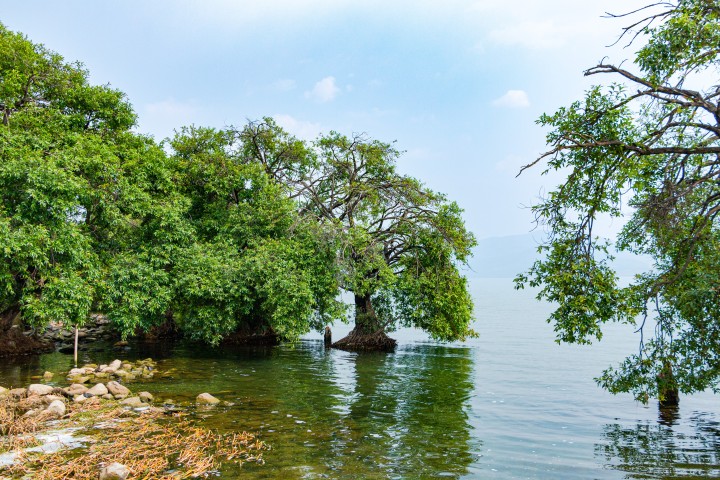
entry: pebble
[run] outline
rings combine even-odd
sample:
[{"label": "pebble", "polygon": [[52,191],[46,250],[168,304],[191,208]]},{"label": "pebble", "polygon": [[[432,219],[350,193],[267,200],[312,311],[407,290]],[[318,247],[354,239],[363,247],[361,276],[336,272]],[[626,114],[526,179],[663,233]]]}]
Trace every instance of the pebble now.
[{"label": "pebble", "polygon": [[114,462],[109,465],[105,466],[100,473],[99,480],[126,480],[130,473],[129,469],[125,466],[117,462]]},{"label": "pebble", "polygon": [[213,405],[221,402],[220,401],[220,400],[208,393],[200,393],[196,398],[196,402],[200,404],[208,404]]}]

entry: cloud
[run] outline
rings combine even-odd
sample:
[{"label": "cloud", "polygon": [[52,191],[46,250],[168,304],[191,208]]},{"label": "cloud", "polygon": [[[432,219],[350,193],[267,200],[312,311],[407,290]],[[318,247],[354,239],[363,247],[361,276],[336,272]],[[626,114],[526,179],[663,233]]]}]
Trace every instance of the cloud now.
[{"label": "cloud", "polygon": [[309,140],[314,140],[322,131],[321,124],[307,121],[299,120],[288,114],[277,114],[273,116],[277,124],[290,133],[302,139]]},{"label": "cloud", "polygon": [[289,79],[281,79],[272,83],[271,87],[276,90],[283,92],[291,91],[296,88],[296,84],[295,80]]},{"label": "cloud", "polygon": [[466,6],[465,14],[469,22],[477,23],[479,32],[483,32],[478,40],[486,47],[488,43],[503,46],[518,47],[531,50],[570,48],[583,50],[587,46],[607,45],[615,40],[620,27],[624,25],[603,17],[607,11],[618,14],[626,13],[648,4],[640,0],[606,0],[602,2],[579,2],[575,0],[553,0],[542,2],[534,0],[517,0],[510,2],[506,0],[478,0]]},{"label": "cloud", "polygon": [[328,76],[317,82],[311,91],[305,92],[305,97],[313,99],[322,103],[326,103],[335,99],[340,90],[336,83],[334,76]]},{"label": "cloud", "polygon": [[526,92],[522,90],[508,90],[504,95],[494,100],[493,105],[498,107],[511,108],[525,108],[530,106],[529,98]]}]

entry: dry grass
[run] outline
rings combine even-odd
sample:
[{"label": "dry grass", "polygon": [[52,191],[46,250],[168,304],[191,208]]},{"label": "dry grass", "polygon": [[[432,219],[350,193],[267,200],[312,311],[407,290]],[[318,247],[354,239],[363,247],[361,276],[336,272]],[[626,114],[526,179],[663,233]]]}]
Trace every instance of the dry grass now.
[{"label": "dry grass", "polygon": [[0,451],[3,451],[4,445],[9,441],[14,441],[14,437],[30,433],[34,433],[46,427],[44,422],[52,418],[52,415],[42,411],[36,415],[30,416],[25,416],[26,409],[21,408],[16,400],[7,395],[6,397],[0,398]]},{"label": "dry grass", "polygon": [[[27,475],[37,480],[76,479],[96,479],[101,466],[117,461],[129,468],[133,479],[182,479],[206,476],[218,471],[222,462],[232,462],[238,464],[245,462],[263,463],[262,452],[267,447],[249,433],[221,434],[195,425],[180,415],[167,415],[162,409],[150,409],[141,413],[120,408],[97,405],[79,406],[72,405],[63,422],[67,426],[83,426],[82,436],[92,438],[92,442],[85,448],[43,455],[37,454],[21,454],[15,464],[0,471],[0,478],[3,473],[19,478]],[[32,437],[17,437],[19,433],[39,431],[40,424],[17,415],[10,402],[0,406],[0,427],[5,443],[0,443],[0,450],[21,452],[25,442],[32,444]]]}]

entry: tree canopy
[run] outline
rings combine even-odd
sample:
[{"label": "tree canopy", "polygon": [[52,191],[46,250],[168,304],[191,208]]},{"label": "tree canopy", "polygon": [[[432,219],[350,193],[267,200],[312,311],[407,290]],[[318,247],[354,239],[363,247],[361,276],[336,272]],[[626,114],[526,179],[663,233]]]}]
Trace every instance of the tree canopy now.
[{"label": "tree canopy", "polygon": [[192,127],[181,130],[170,143],[173,153],[170,159],[168,190],[163,192],[163,200],[145,214],[126,250],[115,259],[112,266],[106,304],[108,315],[128,333],[138,328],[147,329],[169,318],[191,337],[215,344],[232,334],[241,333],[248,335],[271,334],[285,340],[295,339],[313,328],[318,329],[342,315],[342,308],[335,298],[337,290],[333,243],[327,239],[318,224],[301,221],[292,201],[259,164],[246,162],[234,143],[235,137],[231,132]]},{"label": "tree canopy", "polygon": [[391,348],[394,344],[384,333],[400,326],[418,327],[438,340],[458,340],[475,334],[469,327],[472,317],[472,303],[465,279],[457,268],[468,258],[475,243],[473,235],[465,229],[458,205],[426,187],[416,179],[398,173],[394,164],[401,153],[391,145],[359,135],[348,137],[335,132],[320,137],[311,145],[305,145],[285,133],[270,119],[248,125],[239,135],[250,148],[245,150],[248,160],[262,164],[268,173],[287,186],[289,196],[297,200],[300,216],[311,218],[333,234],[336,243],[341,289],[353,293],[355,304],[355,328],[348,338],[334,345],[345,348]]},{"label": "tree canopy", "polygon": [[[720,237],[717,217],[720,210],[720,69],[720,5],[714,0],[681,0],[656,3],[618,18],[632,19],[618,41],[643,42],[636,54],[633,68],[603,62],[585,72],[586,76],[609,75],[615,82],[592,87],[584,98],[539,119],[539,124],[550,129],[547,139],[551,149],[522,170],[541,163],[546,165],[544,172],[554,171],[568,172],[564,182],[533,207],[537,220],[548,228],[549,236],[541,250],[546,256],[515,280],[519,289],[526,285],[541,287],[539,297],[558,304],[549,321],[554,322],[559,342],[588,343],[601,337],[604,323],[614,320],[637,325],[640,339],[639,350],[618,366],[607,369],[596,381],[612,392],[631,392],[643,402],[653,395],[663,401],[674,391],[688,393],[709,388],[719,389],[720,371]],[[654,268],[635,277],[629,285],[621,285],[611,265],[612,245],[596,234],[595,223],[604,216],[626,220],[613,246],[654,259]]]},{"label": "tree canopy", "polygon": [[0,319],[0,334],[19,319],[40,329],[53,320],[68,326],[82,325],[93,311],[105,312],[123,336],[169,324],[193,338],[215,344],[230,336],[264,334],[288,340],[346,317],[346,308],[338,299],[342,290],[353,292],[356,302],[356,331],[383,336],[398,325],[418,326],[440,340],[461,339],[474,333],[469,328],[473,306],[458,265],[468,257],[475,238],[465,229],[459,206],[394,169],[399,153],[393,146],[358,135],[349,138],[333,132],[310,144],[293,137],[268,118],[238,128],[215,129],[190,126],[178,130],[174,138],[162,143],[134,131],[136,116],[124,94],[108,86],[91,86],[86,69],[0,25]]},{"label": "tree canopy", "polygon": [[61,57],[0,25],[0,161],[0,314],[4,330],[19,313],[30,325],[43,326],[53,319],[69,325],[82,324],[91,312],[103,271],[103,262],[118,246],[117,241],[128,226],[126,217],[129,201],[138,189],[128,178],[128,170],[134,162],[160,153],[150,141],[129,131],[135,122],[135,115],[121,92],[110,88],[89,85],[87,72],[78,64],[65,63]]}]

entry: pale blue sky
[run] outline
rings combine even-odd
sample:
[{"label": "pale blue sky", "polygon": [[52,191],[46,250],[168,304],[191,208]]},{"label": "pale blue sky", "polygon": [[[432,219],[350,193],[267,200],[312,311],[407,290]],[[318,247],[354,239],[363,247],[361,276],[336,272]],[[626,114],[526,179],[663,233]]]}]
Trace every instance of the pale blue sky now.
[{"label": "pale blue sky", "polygon": [[429,1],[257,0],[252,2],[223,0],[187,1],[156,0],[103,2],[95,0],[43,1],[3,2],[0,22],[72,60],[82,61],[90,71],[93,83],[109,84],[127,93],[139,116],[139,131],[162,139],[181,126],[191,124],[211,126],[242,125],[247,120],[271,115],[290,132],[308,139],[333,129],[349,135],[359,131],[384,141],[397,141],[398,148],[406,151],[399,168],[457,201],[464,209],[468,226],[479,238],[526,233],[532,229],[532,215],[526,208],[549,184],[537,168],[516,179],[517,170],[545,149],[544,132],[534,124],[539,115],[576,100],[590,84],[581,72],[606,56],[616,61],[632,56],[633,50],[608,48],[627,21],[600,18],[606,11],[624,12],[646,3],[635,0],[580,1],[576,0],[461,0]]}]

